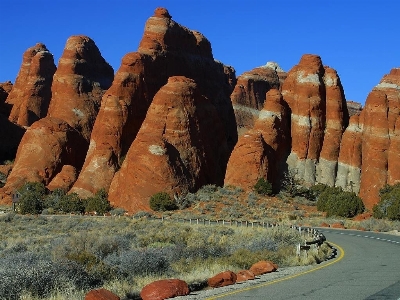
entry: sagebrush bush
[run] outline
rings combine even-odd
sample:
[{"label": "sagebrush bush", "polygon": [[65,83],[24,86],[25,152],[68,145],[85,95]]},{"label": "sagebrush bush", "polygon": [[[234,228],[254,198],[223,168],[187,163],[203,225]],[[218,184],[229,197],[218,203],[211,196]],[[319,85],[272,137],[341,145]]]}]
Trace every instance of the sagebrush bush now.
[{"label": "sagebrush bush", "polygon": [[172,199],[170,195],[168,193],[164,192],[160,192],[155,194],[150,198],[150,208],[155,211],[167,211],[174,210],[178,208],[176,203],[174,199]]},{"label": "sagebrush bush", "polygon": [[98,286],[102,283],[100,278],[95,278],[87,273],[82,267],[75,263],[70,261],[60,261],[54,262],[47,258],[40,255],[29,252],[10,254],[9,256],[0,258],[0,299],[9,300],[18,300],[23,292],[27,292],[35,296],[44,297],[50,294],[52,290],[60,288],[67,283],[72,284],[79,289],[90,289]]}]

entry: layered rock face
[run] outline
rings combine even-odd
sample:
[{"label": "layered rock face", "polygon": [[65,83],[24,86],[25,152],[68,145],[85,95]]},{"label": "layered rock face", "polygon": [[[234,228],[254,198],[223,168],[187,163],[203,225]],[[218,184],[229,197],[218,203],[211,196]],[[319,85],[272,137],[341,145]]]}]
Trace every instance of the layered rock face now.
[{"label": "layered rock face", "polygon": [[51,89],[52,93],[52,97],[48,112],[48,116],[65,120],[72,127],[81,132],[87,141],[89,141],[94,122],[98,113],[104,91],[110,87],[114,76],[114,72],[111,66],[105,61],[93,40],[85,36],[72,36],[67,41],[62,55],[59,61],[57,70],[54,75],[53,84]]},{"label": "layered rock face", "polygon": [[389,74],[384,76],[380,83],[373,89],[366,100],[365,107],[362,113],[364,123],[363,126],[362,149],[362,164],[360,190],[360,196],[368,208],[372,208],[374,204],[378,202],[379,198],[379,190],[386,184],[394,184],[400,182],[399,162],[400,146],[399,138],[400,128],[400,69],[393,69]]},{"label": "layered rock face", "polygon": [[332,186],[336,185],[335,184],[338,160],[342,135],[348,125],[349,115],[343,89],[339,77],[334,69],[325,66],[323,81],[325,88],[325,127],[322,147],[317,168],[316,182]]},{"label": "layered rock face", "polygon": [[347,101],[347,106],[349,114],[350,117],[357,114],[360,114],[362,110],[362,104],[354,101]]},{"label": "layered rock face", "polygon": [[349,125],[343,134],[339,153],[337,174],[335,186],[341,187],[345,190],[357,193],[358,194],[360,190],[361,169],[362,161],[362,139],[363,123],[360,119],[361,115],[355,115],[350,118]]},{"label": "layered rock face", "polygon": [[[335,71],[329,68],[324,68],[320,56],[307,54],[301,58],[300,63],[290,70],[282,88],[282,93],[291,110],[291,127],[292,147],[291,152],[287,160],[288,168],[294,172],[299,180],[303,180],[305,184],[312,185],[319,181],[325,183],[333,185],[335,181],[336,166],[341,136],[348,120],[348,114],[341,84]],[[330,138],[324,139],[325,135]],[[320,162],[321,166],[317,168]]]},{"label": "layered rock face", "polygon": [[101,188],[108,189],[115,172],[118,168],[135,138],[146,116],[147,111],[154,96],[161,87],[167,83],[169,77],[179,75],[194,79],[197,85],[204,95],[214,104],[218,114],[223,123],[223,130],[222,144],[227,143],[229,151],[233,148],[237,140],[236,122],[229,96],[236,81],[234,70],[218,62],[214,61],[209,41],[202,35],[196,31],[192,31],[174,22],[166,9],[158,8],[153,15],[146,23],[145,30],[138,52],[130,53],[125,55],[111,87],[103,97],[101,109],[94,126],[87,157],[82,171],[72,190],[85,197],[89,196]]},{"label": "layered rock face", "polygon": [[9,194],[21,186],[26,182],[42,182],[46,185],[50,182],[57,173],[59,173],[64,165],[70,165],[80,169],[83,163],[84,155],[77,145],[81,145],[84,141],[81,135],[64,121],[56,118],[46,117],[36,122],[30,126],[24,135],[18,148],[14,166],[8,178],[5,186],[2,191]]},{"label": "layered rock face", "polygon": [[23,61],[15,83],[7,99],[7,104],[12,105],[12,109],[9,118],[9,120],[22,126],[29,126],[34,122],[46,116],[51,97],[51,87],[53,78],[56,68],[54,61],[53,56],[49,51],[44,44],[39,43],[25,51],[23,57]]},{"label": "layered rock face", "polygon": [[264,107],[260,112],[259,116],[253,128],[240,137],[230,157],[227,168],[224,185],[230,185],[239,186],[245,189],[252,189],[259,178],[265,178],[277,188],[282,174],[285,168],[285,162],[290,150],[290,118],[289,109],[281,94],[279,90],[271,89],[266,94],[266,99],[264,103]]},{"label": "layered rock face", "polygon": [[114,205],[123,207],[130,211],[149,210],[149,198],[157,192],[165,191],[173,195],[195,190],[204,185],[211,182],[222,185],[229,153],[227,143],[224,139],[223,123],[214,104],[202,94],[202,90],[194,80],[182,76],[170,77],[167,84],[161,88],[155,96],[136,138],[129,150],[120,170],[116,174],[110,186],[109,195],[110,202]]},{"label": "layered rock face", "polygon": [[279,65],[273,62],[268,62],[267,64],[244,73],[238,77],[237,83],[231,95],[231,100],[234,108],[237,125],[239,133],[245,132],[253,127],[255,120],[257,120],[259,114],[264,105],[266,93],[271,89],[280,89],[287,75],[279,66]]}]

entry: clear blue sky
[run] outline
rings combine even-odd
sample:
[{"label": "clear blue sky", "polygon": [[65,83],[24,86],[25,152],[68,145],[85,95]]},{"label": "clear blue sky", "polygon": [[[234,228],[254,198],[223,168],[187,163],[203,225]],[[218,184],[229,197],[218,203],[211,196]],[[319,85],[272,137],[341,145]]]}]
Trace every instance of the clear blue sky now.
[{"label": "clear blue sky", "polygon": [[78,0],[1,0],[1,12],[0,83],[9,80],[14,82],[21,64],[23,51],[39,42],[43,42],[53,54],[57,65],[68,36],[79,34],[87,35],[95,41],[105,59],[117,70],[124,54],[136,51],[142,36],[145,22],[152,15],[155,8],[160,6],[167,8],[175,21],[187,27],[201,32],[211,41],[214,58],[234,67],[237,75],[270,61],[275,61],[287,72],[293,67],[306,52],[321,55],[324,64],[337,70],[344,86],[346,98],[363,103],[371,90],[392,67],[400,67],[400,22],[400,0],[250,0]]}]

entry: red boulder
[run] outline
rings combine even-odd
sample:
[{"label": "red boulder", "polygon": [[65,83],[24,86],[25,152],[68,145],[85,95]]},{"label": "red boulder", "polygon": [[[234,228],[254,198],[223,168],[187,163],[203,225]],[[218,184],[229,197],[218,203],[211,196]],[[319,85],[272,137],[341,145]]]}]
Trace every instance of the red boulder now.
[{"label": "red boulder", "polygon": [[278,266],[272,262],[270,261],[260,261],[254,264],[253,264],[249,270],[255,274],[255,276],[261,275],[264,274],[274,272],[278,269]]},{"label": "red boulder", "polygon": [[228,270],[220,273],[211,278],[208,279],[208,286],[216,288],[234,284],[235,282],[236,284],[237,276],[234,272]]},{"label": "red boulder", "polygon": [[159,280],[151,283],[145,286],[141,291],[140,295],[143,300],[161,300],[175,297],[180,296],[185,296],[189,294],[189,288],[186,282],[178,279],[166,279],[164,280]]},{"label": "red boulder", "polygon": [[105,289],[101,288],[102,289],[92,290],[86,294],[85,299],[86,300],[120,300],[120,297]]}]

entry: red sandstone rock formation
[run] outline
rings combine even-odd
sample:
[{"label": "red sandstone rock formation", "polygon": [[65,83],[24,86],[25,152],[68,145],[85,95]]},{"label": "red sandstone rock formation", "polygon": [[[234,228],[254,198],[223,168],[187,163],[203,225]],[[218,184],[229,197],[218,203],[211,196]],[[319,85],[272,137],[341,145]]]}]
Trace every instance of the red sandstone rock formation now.
[{"label": "red sandstone rock formation", "polygon": [[234,284],[235,282],[236,284],[237,276],[234,272],[228,270],[220,273],[211,278],[208,279],[208,286],[211,287],[216,288]]},{"label": "red sandstone rock formation", "polygon": [[325,127],[322,148],[319,157],[319,161],[317,167],[317,182],[331,186],[335,186],[336,173],[342,135],[348,124],[349,117],[348,113],[343,89],[336,71],[330,67],[325,67],[325,71],[323,79],[325,86],[325,105],[326,109],[325,114]]},{"label": "red sandstone rock formation", "polygon": [[278,188],[280,176],[283,172],[285,162],[290,149],[289,115],[287,104],[283,101],[281,93],[275,89],[270,89],[266,95],[266,99],[263,110],[260,111],[259,116],[253,128],[240,137],[230,157],[227,168],[224,185],[229,185],[240,186],[245,189],[252,189],[259,178],[266,178]]},{"label": "red sandstone rock formation", "polygon": [[47,186],[47,188],[51,191],[55,190],[56,189],[61,189],[65,191],[69,191],[75,182],[77,178],[78,173],[75,167],[70,165],[64,165],[61,170],[50,182]]},{"label": "red sandstone rock formation", "polygon": [[67,41],[62,55],[59,61],[57,70],[54,75],[52,89],[52,97],[48,111],[48,116],[58,118],[64,120],[72,127],[82,133],[86,140],[89,141],[92,128],[99,110],[104,91],[110,87],[114,76],[114,72],[111,66],[105,61],[93,40],[85,36],[72,36]]},{"label": "red sandstone rock formation", "polygon": [[[363,111],[364,123],[364,127],[362,139],[362,167],[360,189],[360,196],[363,200],[364,204],[368,209],[372,209],[373,205],[379,201],[379,189],[383,187],[387,182],[388,168],[388,151],[390,146],[389,123],[389,116],[390,108],[388,98],[385,91],[375,88],[368,96],[365,107]],[[394,129],[394,123],[392,128]]]},{"label": "red sandstone rock formation", "polygon": [[[84,153],[80,152],[79,145],[84,144],[84,140],[78,132],[72,128],[65,122],[59,119],[47,117],[36,122],[28,128],[22,139],[18,149],[14,166],[2,191],[9,194],[21,186],[26,182],[33,181],[42,182],[46,185],[53,179],[55,175],[61,171],[63,165],[71,165],[79,169],[83,163]],[[3,201],[8,201],[11,199],[6,199]]]},{"label": "red sandstone rock formation", "polygon": [[289,169],[294,170],[298,177],[309,184],[314,184],[316,177],[316,166],[322,146],[325,123],[325,87],[323,83],[324,70],[320,57],[315,55],[303,55],[298,65],[297,65],[290,70],[282,88],[282,93],[286,102],[288,103],[292,111],[291,122],[292,149],[287,161]]},{"label": "red sandstone rock formation", "polygon": [[348,101],[346,102],[349,114],[350,117],[357,114],[360,114],[361,110],[362,112],[362,107],[361,103],[360,103],[353,101]]},{"label": "red sandstone rock formation", "polygon": [[265,98],[266,93],[271,89],[280,89],[283,82],[286,77],[286,74],[276,63],[270,62],[265,65],[244,73],[238,77],[237,83],[234,90],[231,95],[231,99],[235,112],[236,120],[239,132],[244,132],[253,127],[255,120],[258,118],[259,112],[264,106]]},{"label": "red sandstone rock formation", "polygon": [[171,194],[193,191],[206,184],[215,183],[222,185],[225,172],[225,168],[230,152],[224,136],[223,123],[213,103],[203,95],[201,90],[194,80],[178,76],[169,78],[168,82],[155,96],[144,121],[122,165],[121,169],[114,177],[109,192],[109,198],[112,205],[120,206],[129,211],[149,210],[149,200],[152,195],[158,192],[165,191]]},{"label": "red sandstone rock formation", "polygon": [[235,74],[233,69],[218,62],[214,61],[209,41],[204,36],[197,32],[189,30],[173,21],[167,10],[158,7],[155,13],[146,23],[144,35],[137,52],[125,55],[111,87],[103,97],[101,108],[94,127],[87,157],[82,171],[72,190],[86,197],[92,194],[101,188],[108,189],[115,172],[121,163],[138,132],[145,118],[149,106],[154,96],[161,87],[166,84],[169,77],[179,75],[194,79],[202,92],[215,106],[219,116],[223,122],[223,129],[222,146],[227,142],[228,149],[232,150],[237,140],[236,124],[232,106],[229,98],[235,83]]},{"label": "red sandstone rock formation", "polygon": [[292,150],[287,160],[288,168],[296,174],[297,178],[309,185],[319,182],[333,185],[335,181],[335,173],[341,138],[342,133],[348,123],[348,114],[342,86],[336,71],[328,67],[324,68],[320,57],[315,55],[306,54],[301,59],[299,64],[290,70],[282,88],[282,94],[292,110],[291,123]]},{"label": "red sandstone rock formation", "polygon": [[51,87],[54,74],[56,70],[53,57],[44,44],[39,43],[25,51],[23,57],[23,61],[14,86],[7,99],[7,103],[13,106],[9,118],[9,120],[22,126],[29,126],[34,122],[46,116],[51,97]]},{"label": "red sandstone rock formation", "polygon": [[140,293],[141,299],[146,300],[162,300],[172,298],[179,296],[185,296],[189,294],[189,288],[186,282],[178,279],[167,279],[163,280],[159,280],[151,283],[147,285],[142,289]]},{"label": "red sandstone rock formation", "polygon": [[85,296],[85,300],[120,300],[120,297],[105,289],[101,288],[102,289],[93,290],[89,291]]},{"label": "red sandstone rock formation", "polygon": [[275,272],[278,268],[278,266],[272,262],[270,261],[259,261],[251,266],[249,270],[256,276],[268,273]]},{"label": "red sandstone rock formation", "polygon": [[360,190],[361,169],[362,159],[362,150],[361,146],[362,142],[362,136],[363,126],[359,115],[355,115],[350,118],[349,125],[346,129],[342,137],[339,156],[337,173],[335,185],[344,189],[358,194]]},{"label": "red sandstone rock formation", "polygon": [[371,92],[368,96],[364,108],[359,116],[355,115],[350,120],[350,124],[343,136],[339,159],[338,178],[337,176],[336,185],[359,193],[367,209],[371,210],[374,204],[379,201],[379,190],[386,184],[394,184],[400,181],[400,176],[399,172],[400,134],[400,96],[398,91],[400,90],[400,69],[393,69],[389,74],[385,75],[381,81]]}]

